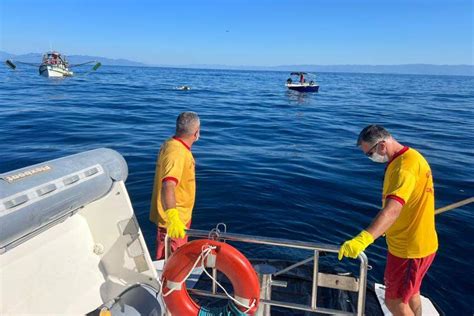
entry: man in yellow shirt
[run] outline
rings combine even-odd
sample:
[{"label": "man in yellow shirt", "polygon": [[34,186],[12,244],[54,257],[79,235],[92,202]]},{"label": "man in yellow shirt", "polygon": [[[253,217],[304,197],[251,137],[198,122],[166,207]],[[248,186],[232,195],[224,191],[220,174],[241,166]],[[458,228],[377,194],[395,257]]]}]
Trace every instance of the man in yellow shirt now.
[{"label": "man in yellow shirt", "polygon": [[382,203],[382,208],[369,227],[364,230],[356,237],[345,242],[341,247],[339,253],[339,261],[344,257],[356,258],[361,252],[377,238],[385,233],[388,246],[387,260],[384,278],[386,288],[385,301],[388,308],[395,315],[421,315],[421,304],[419,292],[422,280],[433,260],[438,247],[437,233],[435,229],[434,212],[434,196],[433,181],[430,166],[421,154],[413,149],[402,145],[395,140],[383,126],[369,125],[360,132],[357,143],[366,156],[375,162],[387,163],[384,177]]},{"label": "man in yellow shirt", "polygon": [[191,150],[192,144],[199,139],[200,133],[200,121],[198,115],[193,112],[183,112],[178,117],[176,123],[176,131],[175,136],[165,141],[160,150],[156,165],[153,193],[151,203],[150,220],[158,226],[157,237],[156,259],[160,259],[164,258],[164,240],[167,233],[171,239],[171,250],[174,251],[179,247],[187,242],[187,238],[185,234],[185,229],[190,227],[195,199],[195,162]]}]

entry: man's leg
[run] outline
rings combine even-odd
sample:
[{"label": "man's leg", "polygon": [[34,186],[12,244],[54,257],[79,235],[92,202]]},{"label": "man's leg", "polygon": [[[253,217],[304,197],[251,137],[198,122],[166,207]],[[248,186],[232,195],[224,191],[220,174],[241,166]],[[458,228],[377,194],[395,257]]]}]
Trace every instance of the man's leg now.
[{"label": "man's leg", "polygon": [[410,307],[409,303],[411,283],[410,280],[413,269],[413,263],[408,259],[396,257],[388,252],[384,277],[385,289],[385,304],[394,316],[413,316],[414,314]]},{"label": "man's leg", "polygon": [[399,316],[397,315],[403,316],[407,315],[422,316],[422,311],[420,294],[416,293],[409,299],[408,304],[403,303],[402,299],[386,299],[386,305],[390,311],[394,316]]},{"label": "man's leg", "polygon": [[415,316],[422,316],[422,308],[420,294],[421,293],[417,292],[410,298],[409,303],[410,308],[413,312]]},{"label": "man's leg", "polygon": [[155,255],[156,260],[159,260],[164,259],[165,255],[164,251],[165,249],[165,244],[164,242],[166,234],[166,229],[162,228],[163,227],[158,227],[157,231],[156,244],[156,257]]},{"label": "man's leg", "polygon": [[415,316],[422,316],[422,307],[420,295],[420,289],[422,282],[436,255],[435,253],[426,257],[415,260],[417,264],[417,269],[414,284],[414,294],[410,297],[409,302],[410,307],[413,312]]},{"label": "man's leg", "polygon": [[[387,262],[384,279],[386,287],[385,298],[386,304],[390,311],[395,315],[412,315],[421,316],[422,309],[421,307],[420,288],[422,281],[434,258],[435,254],[422,258],[408,259],[396,257],[388,253],[387,258]],[[410,309],[410,313],[406,314],[406,308]]]},{"label": "man's leg", "polygon": [[411,316],[415,315],[409,305],[410,304],[403,303],[402,299],[385,299],[385,303],[388,308],[393,315],[396,316]]}]

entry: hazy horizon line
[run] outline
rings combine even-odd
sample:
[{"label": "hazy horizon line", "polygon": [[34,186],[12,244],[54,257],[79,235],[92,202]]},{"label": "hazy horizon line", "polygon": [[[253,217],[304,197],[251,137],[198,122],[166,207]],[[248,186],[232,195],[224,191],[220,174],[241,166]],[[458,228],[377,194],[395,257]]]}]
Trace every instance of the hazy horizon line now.
[{"label": "hazy horizon line", "polygon": [[[236,65],[232,64],[224,64],[220,63],[216,64],[208,63],[183,63],[179,64],[173,63],[151,63],[142,61],[138,61],[131,58],[123,57],[111,57],[87,54],[77,54],[74,53],[70,54],[64,54],[65,56],[90,57],[103,58],[113,60],[123,60],[135,63],[138,63],[149,66],[162,67],[162,66],[169,67],[203,66],[213,66],[236,67],[263,67],[269,68],[280,67],[303,66],[409,66],[418,65],[441,66],[468,66],[474,67],[474,64],[454,64],[446,63],[438,64],[417,62],[413,63],[405,63],[407,62],[399,63],[373,64],[363,63],[323,64],[311,64],[307,63],[301,64],[291,64],[287,63],[268,65],[244,64],[240,64]],[[41,56],[44,52],[13,53],[7,52],[9,51],[0,50],[0,52],[10,55],[16,55],[16,56],[37,54]]]}]

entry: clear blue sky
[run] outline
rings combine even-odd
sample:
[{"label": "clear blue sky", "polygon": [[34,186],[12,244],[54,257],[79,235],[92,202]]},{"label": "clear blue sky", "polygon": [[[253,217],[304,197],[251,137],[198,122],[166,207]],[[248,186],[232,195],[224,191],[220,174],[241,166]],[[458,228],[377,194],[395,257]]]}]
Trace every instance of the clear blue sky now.
[{"label": "clear blue sky", "polygon": [[113,1],[45,0],[0,0],[0,50],[16,54],[49,50],[50,46],[68,55],[80,54],[129,59],[147,63],[172,65],[193,64],[257,65],[264,66],[291,64],[394,64],[417,63],[450,64],[473,64],[473,0],[323,0],[161,0],[149,1],[117,0]]}]

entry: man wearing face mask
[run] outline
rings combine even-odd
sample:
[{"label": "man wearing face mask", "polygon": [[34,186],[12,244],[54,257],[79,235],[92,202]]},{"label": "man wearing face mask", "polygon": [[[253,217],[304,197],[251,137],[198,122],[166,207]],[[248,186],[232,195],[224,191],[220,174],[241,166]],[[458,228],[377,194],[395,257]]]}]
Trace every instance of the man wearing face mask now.
[{"label": "man wearing face mask", "polygon": [[195,192],[196,188],[195,179],[195,162],[191,150],[192,144],[199,139],[200,133],[200,121],[198,115],[193,112],[184,112],[178,115],[176,123],[176,131],[174,136],[166,141],[161,147],[156,165],[154,185],[151,203],[150,220],[158,226],[157,237],[156,260],[161,259],[165,257],[164,248],[164,241],[167,233],[171,239],[171,251],[175,251],[179,247],[187,242],[187,237],[185,233],[185,229],[190,227],[195,199]]},{"label": "man wearing face mask", "polygon": [[386,288],[385,301],[388,308],[395,315],[421,315],[421,304],[419,292],[422,280],[433,260],[438,247],[438,243],[434,217],[434,196],[433,181],[430,166],[419,152],[397,142],[383,126],[369,125],[360,132],[357,144],[367,157],[377,163],[387,163],[384,177],[382,201],[382,209],[369,226],[354,238],[345,242],[339,250],[339,261],[344,257],[356,258],[369,245],[376,239],[385,233],[388,246],[388,251],[384,279]]}]

